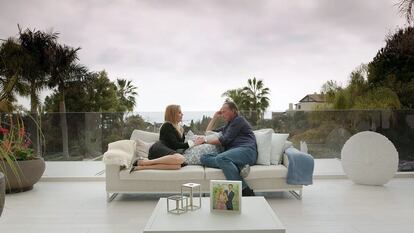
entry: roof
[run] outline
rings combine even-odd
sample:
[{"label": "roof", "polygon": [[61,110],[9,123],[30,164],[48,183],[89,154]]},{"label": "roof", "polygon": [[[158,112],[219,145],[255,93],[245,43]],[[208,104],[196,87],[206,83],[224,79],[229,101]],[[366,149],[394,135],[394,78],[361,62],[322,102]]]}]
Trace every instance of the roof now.
[{"label": "roof", "polygon": [[325,95],[319,94],[309,94],[307,95],[299,101],[300,103],[307,102],[326,102],[324,96]]}]

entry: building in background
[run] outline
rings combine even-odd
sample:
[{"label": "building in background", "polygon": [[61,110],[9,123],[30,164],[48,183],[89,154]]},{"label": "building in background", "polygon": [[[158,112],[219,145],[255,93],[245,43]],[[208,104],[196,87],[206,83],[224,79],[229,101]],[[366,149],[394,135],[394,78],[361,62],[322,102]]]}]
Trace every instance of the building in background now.
[{"label": "building in background", "polygon": [[323,94],[319,94],[315,93],[313,94],[309,94],[304,97],[296,104],[295,103],[295,107],[293,110],[293,105],[291,102],[289,105],[289,109],[286,111],[311,111],[319,109],[324,109],[327,107],[327,103]]}]

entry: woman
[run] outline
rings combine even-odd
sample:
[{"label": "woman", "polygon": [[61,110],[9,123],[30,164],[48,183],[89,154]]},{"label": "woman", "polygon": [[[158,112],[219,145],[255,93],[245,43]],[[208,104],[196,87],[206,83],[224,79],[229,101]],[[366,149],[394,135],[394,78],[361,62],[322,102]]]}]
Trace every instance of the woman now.
[{"label": "woman", "polygon": [[217,196],[216,207],[216,209],[225,210],[227,209],[225,204],[227,201],[227,196],[224,192],[222,188],[220,188]]},{"label": "woman", "polygon": [[179,124],[182,120],[183,114],[179,105],[170,105],[166,107],[164,118],[165,121],[160,129],[159,141],[153,144],[149,150],[149,154],[148,159],[144,158],[138,159],[130,171],[137,170],[153,169],[172,170],[180,169],[181,167],[186,165],[184,156],[176,151],[179,150],[184,150],[196,145],[204,143],[204,139],[200,137],[193,141],[184,142],[185,139],[183,127]]}]

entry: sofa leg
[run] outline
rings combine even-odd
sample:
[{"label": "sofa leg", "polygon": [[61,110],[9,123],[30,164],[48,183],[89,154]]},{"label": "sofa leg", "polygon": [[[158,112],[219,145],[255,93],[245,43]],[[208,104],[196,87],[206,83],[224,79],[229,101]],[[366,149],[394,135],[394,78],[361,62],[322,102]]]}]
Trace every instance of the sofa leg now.
[{"label": "sofa leg", "polygon": [[291,190],[289,191],[296,199],[301,200],[302,200],[302,189],[300,189],[299,192],[294,191],[296,190]]},{"label": "sofa leg", "polygon": [[114,199],[115,199],[118,194],[119,193],[114,193],[111,195],[108,191],[107,194],[107,201],[108,203],[112,201]]}]

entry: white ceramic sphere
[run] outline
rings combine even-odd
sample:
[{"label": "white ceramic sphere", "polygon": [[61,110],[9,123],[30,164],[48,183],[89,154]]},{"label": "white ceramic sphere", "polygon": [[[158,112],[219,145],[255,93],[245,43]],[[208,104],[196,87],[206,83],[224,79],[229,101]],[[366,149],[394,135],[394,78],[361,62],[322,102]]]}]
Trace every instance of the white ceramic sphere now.
[{"label": "white ceramic sphere", "polygon": [[369,131],[365,131],[356,134],[349,138],[344,145],[341,152],[342,167],[349,179],[358,184],[371,185],[382,185],[388,182],[395,174],[398,168],[398,153],[393,143],[384,136],[378,133]]}]

